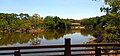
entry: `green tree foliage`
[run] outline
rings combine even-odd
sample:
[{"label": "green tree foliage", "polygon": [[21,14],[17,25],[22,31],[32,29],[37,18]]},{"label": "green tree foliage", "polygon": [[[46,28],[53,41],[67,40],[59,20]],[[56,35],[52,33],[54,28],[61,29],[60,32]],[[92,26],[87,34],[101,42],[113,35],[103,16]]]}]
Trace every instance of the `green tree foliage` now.
[{"label": "green tree foliage", "polygon": [[120,0],[104,0],[106,4],[110,5],[111,7],[115,7],[120,8]]},{"label": "green tree foliage", "polygon": [[[120,13],[115,13],[117,14],[109,14],[99,17],[95,17],[81,20],[81,25],[86,26],[86,28],[90,28],[95,30],[96,28],[97,31],[104,31],[104,33],[102,33],[101,37],[105,40],[101,42],[103,42],[107,40],[110,40],[107,42],[111,42],[109,43],[114,42],[115,42],[115,39],[117,43],[118,40],[116,40],[120,38],[117,36],[120,36],[119,32],[120,34],[120,15],[119,17]],[[102,29],[103,30],[101,30],[101,29]],[[108,36],[107,37],[107,35],[108,35]],[[120,42],[120,41],[119,40],[119,42]]]},{"label": "green tree foliage", "polygon": [[27,30],[35,28],[34,29],[42,28],[53,29],[65,29],[70,28],[71,24],[71,22],[67,20],[63,19],[60,19],[60,17],[54,16],[55,17],[51,16],[46,16],[44,19],[44,21],[42,17],[41,18],[39,14],[35,14],[31,16],[30,16],[27,14],[22,13],[18,14],[10,13],[12,14],[4,13],[0,13],[0,30],[4,30],[2,31],[6,30],[13,31],[24,29]]},{"label": "green tree foliage", "polygon": [[[120,12],[120,0],[104,0],[105,4],[110,6],[108,7],[101,7],[100,10],[102,12],[107,12],[105,13],[109,14],[113,13],[111,14]],[[99,1],[97,0],[92,0],[95,1]]]},{"label": "green tree foliage", "polygon": [[44,19],[44,20],[46,27],[46,28],[51,29],[65,29],[70,28],[71,24],[70,22],[63,19],[58,18],[60,17],[54,16],[55,17],[51,16],[46,16]]},{"label": "green tree foliage", "polygon": [[43,23],[43,18],[42,20],[39,14],[35,14],[30,17],[31,27],[33,27],[37,28],[41,27],[41,26]]},{"label": "green tree foliage", "polygon": [[100,30],[102,29],[103,32],[102,33],[99,37],[95,37],[97,38],[101,37],[99,38],[103,38],[102,42],[106,42],[109,43],[107,42],[113,43],[111,42],[117,43],[115,42],[120,42],[119,40],[120,38],[117,36],[120,36],[119,32],[120,34],[120,15],[119,17],[120,13],[120,0],[104,0],[106,4],[110,6],[111,7],[104,8],[106,7],[101,8],[101,11],[104,10],[108,13],[107,14],[99,17],[94,17],[86,19],[81,20],[80,24],[81,22],[81,25],[85,26],[89,28],[96,29],[98,34],[99,32],[97,31],[100,31],[101,32]]},{"label": "green tree foliage", "polygon": [[106,7],[102,7],[100,8],[101,12],[104,11],[108,13],[106,14],[111,13],[118,13],[120,10],[120,0],[104,0],[106,5],[109,5],[109,7],[105,8]]},{"label": "green tree foliage", "polygon": [[41,26],[43,23],[43,18],[42,20],[38,14],[33,14],[35,15],[30,16],[27,14],[22,13],[18,14],[10,13],[12,14],[4,13],[0,13],[0,30],[5,30],[6,29],[10,31],[12,30],[16,31],[14,30],[19,30],[25,28],[23,29],[28,29],[33,27],[38,28],[43,27]]}]

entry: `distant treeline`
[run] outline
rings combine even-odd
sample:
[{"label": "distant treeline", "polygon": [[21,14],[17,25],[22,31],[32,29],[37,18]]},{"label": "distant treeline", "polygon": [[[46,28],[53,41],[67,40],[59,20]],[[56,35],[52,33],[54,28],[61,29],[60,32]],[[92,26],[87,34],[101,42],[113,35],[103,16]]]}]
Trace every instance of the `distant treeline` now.
[{"label": "distant treeline", "polygon": [[31,16],[27,14],[22,13],[18,14],[11,13],[7,14],[9,13],[0,13],[0,29],[1,31],[4,30],[2,31],[7,30],[13,31],[23,29],[29,30],[30,29],[36,29],[40,28],[49,29],[66,29],[70,28],[72,22],[76,21],[75,20],[71,19],[64,19],[57,16],[46,16],[45,18],[41,17],[40,16],[39,14],[35,14]]}]

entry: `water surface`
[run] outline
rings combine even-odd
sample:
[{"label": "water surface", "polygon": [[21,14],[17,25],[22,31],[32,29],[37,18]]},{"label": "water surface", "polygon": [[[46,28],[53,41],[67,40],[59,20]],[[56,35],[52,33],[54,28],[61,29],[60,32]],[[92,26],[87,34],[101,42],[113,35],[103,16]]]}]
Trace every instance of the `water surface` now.
[{"label": "water surface", "polygon": [[18,33],[14,32],[10,33],[0,33],[0,38],[2,38],[0,41],[0,46],[24,46],[37,45],[41,45],[56,44],[64,44],[64,39],[67,38],[71,38],[71,42],[72,44],[75,43],[86,43],[89,39],[90,38],[94,37],[90,35],[91,34],[85,33],[83,30],[81,33],[81,30],[46,30],[48,31],[37,33]]}]

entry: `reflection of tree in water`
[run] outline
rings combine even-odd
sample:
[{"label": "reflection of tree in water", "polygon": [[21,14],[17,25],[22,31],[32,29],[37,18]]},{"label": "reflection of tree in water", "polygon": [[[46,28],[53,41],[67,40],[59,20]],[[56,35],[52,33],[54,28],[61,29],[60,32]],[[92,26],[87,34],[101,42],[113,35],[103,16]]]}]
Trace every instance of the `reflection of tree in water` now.
[{"label": "reflection of tree in water", "polygon": [[47,40],[50,40],[62,38],[65,34],[71,33],[71,31],[63,30],[48,30],[43,33],[44,34],[44,38]]},{"label": "reflection of tree in water", "polygon": [[31,34],[25,33],[17,33],[13,32],[15,33],[3,33],[5,34],[0,33],[2,38],[4,39],[0,40],[0,45],[8,45],[8,44],[12,45],[16,43],[23,44],[24,43],[28,43],[29,39],[33,39],[34,38]]},{"label": "reflection of tree in water", "polygon": [[[4,33],[0,33],[0,37],[4,39],[0,40],[0,44],[1,46],[4,45],[13,45],[17,43],[21,44],[25,44],[29,43],[32,45],[39,45],[41,42],[42,38],[45,38],[46,40],[50,40],[62,38],[65,34],[70,34],[71,32],[71,30],[48,30],[43,32],[31,34],[32,33],[15,33],[17,32],[6,33],[2,34]],[[29,45],[30,44],[28,44],[28,45]]]},{"label": "reflection of tree in water", "polygon": [[88,34],[93,35],[93,32],[95,32],[91,29],[81,29],[80,32],[83,36],[87,36],[90,35]]}]

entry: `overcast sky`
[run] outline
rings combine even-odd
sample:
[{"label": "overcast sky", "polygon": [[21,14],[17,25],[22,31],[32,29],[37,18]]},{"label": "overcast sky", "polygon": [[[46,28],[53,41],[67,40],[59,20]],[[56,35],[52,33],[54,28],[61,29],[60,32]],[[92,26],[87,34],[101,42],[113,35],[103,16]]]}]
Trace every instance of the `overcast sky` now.
[{"label": "overcast sky", "polygon": [[0,13],[19,13],[17,14],[22,13],[29,13],[27,14],[31,15],[35,13],[40,14],[41,17],[50,16],[58,16],[62,18],[67,18],[80,19],[92,17],[104,15],[106,13],[100,12],[99,8],[104,5],[104,1],[103,0],[95,2],[96,1],[88,0],[0,0]]}]

